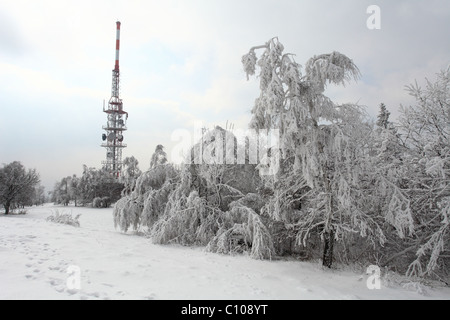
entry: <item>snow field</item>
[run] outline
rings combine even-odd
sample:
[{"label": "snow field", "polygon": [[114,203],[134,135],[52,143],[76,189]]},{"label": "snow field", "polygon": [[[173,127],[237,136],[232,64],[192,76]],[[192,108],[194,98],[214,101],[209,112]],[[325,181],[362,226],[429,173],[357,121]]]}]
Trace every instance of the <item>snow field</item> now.
[{"label": "snow field", "polygon": [[[243,255],[232,256],[209,253],[200,248],[155,245],[148,239],[131,233],[125,234],[115,230],[113,226],[112,209],[97,209],[47,205],[28,209],[28,214],[19,216],[0,216],[0,299],[162,299],[166,300],[179,299],[247,299],[251,300],[302,299],[450,299],[450,288],[427,288],[426,295],[400,287],[385,287],[382,282],[381,290],[368,290],[366,283],[367,276],[347,271],[322,269],[317,263],[278,260],[268,261],[255,260]],[[72,212],[73,216],[80,214],[80,228],[48,222],[46,218],[56,209],[62,212]],[[71,265],[80,268],[80,289],[71,288],[67,281],[72,275],[66,272]]]}]

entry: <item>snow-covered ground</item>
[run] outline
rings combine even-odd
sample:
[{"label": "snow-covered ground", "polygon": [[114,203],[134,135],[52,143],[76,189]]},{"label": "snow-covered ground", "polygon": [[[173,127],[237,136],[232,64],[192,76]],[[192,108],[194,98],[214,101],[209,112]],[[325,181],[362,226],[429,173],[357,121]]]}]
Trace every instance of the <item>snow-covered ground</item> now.
[{"label": "snow-covered ground", "polygon": [[[368,276],[348,271],[322,269],[318,264],[294,261],[264,261],[254,260],[246,256],[227,256],[205,252],[202,248],[153,245],[149,239],[132,234],[123,234],[114,229],[111,209],[100,209],[47,206],[29,208],[27,215],[0,215],[0,299],[212,299],[252,300],[257,299],[450,299],[450,288],[425,288],[425,294],[400,286],[384,285],[381,278],[381,289],[368,290],[366,282]],[[56,209],[81,215],[79,228],[49,222],[45,219]],[[76,273],[67,272],[80,269],[80,288],[77,289]]]}]

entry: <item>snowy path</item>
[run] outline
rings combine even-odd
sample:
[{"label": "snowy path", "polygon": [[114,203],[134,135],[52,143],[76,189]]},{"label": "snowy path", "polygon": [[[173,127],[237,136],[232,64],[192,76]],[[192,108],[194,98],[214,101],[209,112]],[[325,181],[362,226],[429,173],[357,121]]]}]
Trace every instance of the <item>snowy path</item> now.
[{"label": "snowy path", "polygon": [[[27,216],[0,216],[0,299],[430,299],[450,299],[450,288],[429,289],[426,296],[400,288],[383,287],[379,290],[369,290],[366,286],[366,279],[355,273],[339,271],[323,270],[315,264],[290,261],[257,261],[244,256],[225,256],[204,252],[202,248],[193,248],[153,245],[148,239],[129,234],[123,234],[113,229],[112,209],[68,208],[50,206],[29,209]],[[55,209],[72,211],[72,215],[81,214],[81,228],[51,223],[44,220]],[[69,276],[67,268],[74,265],[81,269],[81,289],[71,291],[66,283]]]}]

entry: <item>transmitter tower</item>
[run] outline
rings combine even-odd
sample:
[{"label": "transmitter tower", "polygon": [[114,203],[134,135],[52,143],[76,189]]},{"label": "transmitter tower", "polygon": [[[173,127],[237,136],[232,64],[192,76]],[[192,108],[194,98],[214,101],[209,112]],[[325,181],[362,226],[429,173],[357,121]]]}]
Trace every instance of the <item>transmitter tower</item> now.
[{"label": "transmitter tower", "polygon": [[120,38],[120,28],[121,24],[118,20],[116,23],[116,40],[115,61],[115,65],[112,71],[112,78],[111,97],[106,108],[103,104],[103,110],[107,115],[107,123],[103,127],[104,132],[102,135],[103,144],[100,146],[106,148],[106,160],[102,162],[103,168],[111,174],[115,178],[119,178],[122,170],[122,150],[127,146],[123,142],[124,138],[123,133],[127,130],[126,125],[126,121],[128,118],[128,113],[123,110],[123,102],[120,96],[120,79],[119,60]]}]

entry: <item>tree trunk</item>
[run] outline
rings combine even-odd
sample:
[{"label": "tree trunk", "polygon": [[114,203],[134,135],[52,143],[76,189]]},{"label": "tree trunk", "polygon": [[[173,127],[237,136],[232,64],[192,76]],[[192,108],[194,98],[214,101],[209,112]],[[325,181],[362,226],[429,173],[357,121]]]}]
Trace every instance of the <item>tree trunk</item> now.
[{"label": "tree trunk", "polygon": [[6,202],[4,206],[5,210],[5,215],[8,215],[10,210],[10,203],[8,202]]},{"label": "tree trunk", "polygon": [[323,262],[323,266],[330,268],[331,268],[332,263],[333,259],[333,254],[334,236],[334,232],[335,231],[331,230],[327,232],[324,232],[324,241]]}]

